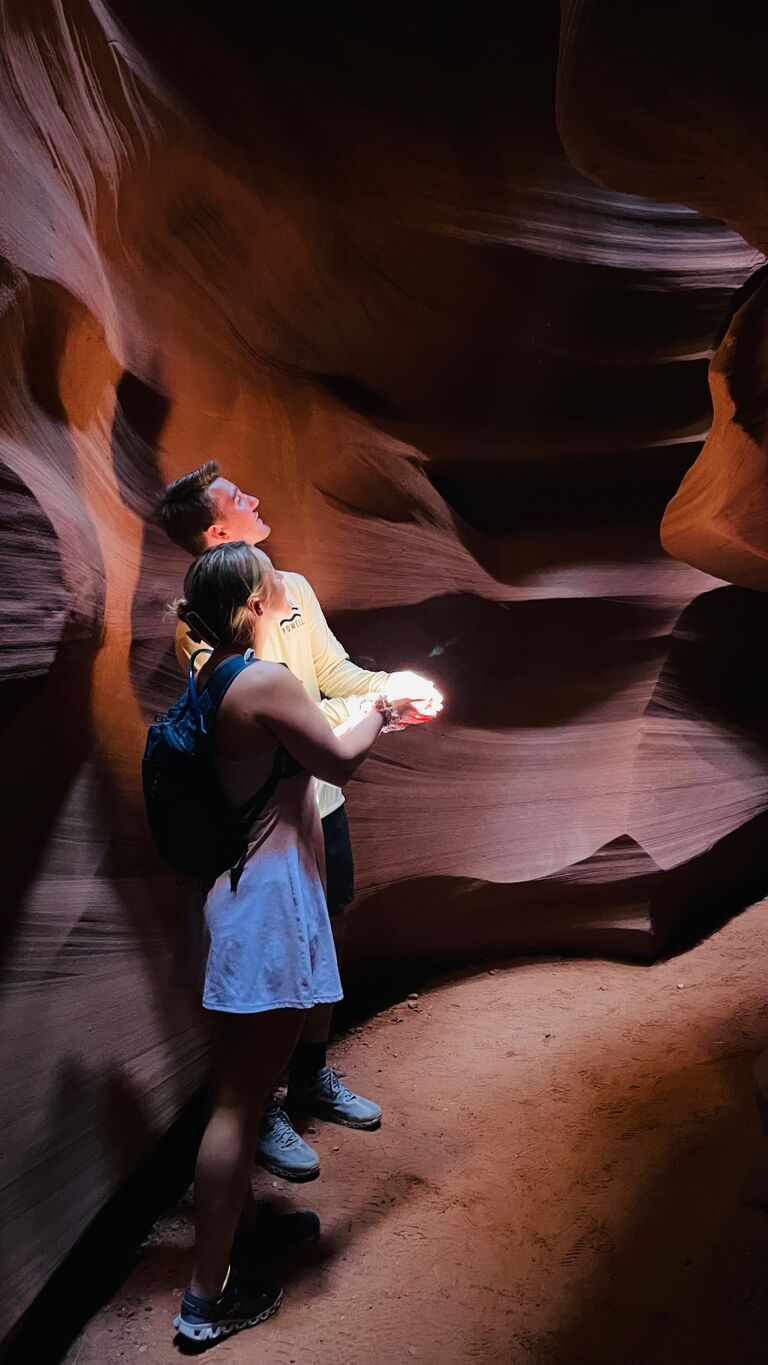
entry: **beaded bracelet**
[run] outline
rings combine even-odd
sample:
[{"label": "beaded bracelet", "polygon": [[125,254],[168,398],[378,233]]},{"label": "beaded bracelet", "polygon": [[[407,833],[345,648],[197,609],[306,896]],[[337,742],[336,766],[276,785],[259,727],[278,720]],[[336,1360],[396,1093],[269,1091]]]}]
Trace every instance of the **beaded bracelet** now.
[{"label": "beaded bracelet", "polygon": [[393,708],[384,694],[380,694],[372,705],[382,716],[384,723],[380,732],[382,734],[393,732],[404,728],[398,712]]}]

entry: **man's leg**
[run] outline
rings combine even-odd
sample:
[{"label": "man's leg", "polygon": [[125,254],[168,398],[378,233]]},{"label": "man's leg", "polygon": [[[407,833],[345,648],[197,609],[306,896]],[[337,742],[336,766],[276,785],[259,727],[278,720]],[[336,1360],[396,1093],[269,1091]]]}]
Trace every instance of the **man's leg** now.
[{"label": "man's leg", "polygon": [[[381,1109],[379,1105],[347,1089],[326,1062],[334,1005],[318,1005],[308,1013],[300,1041],[292,1059],[286,1106],[298,1115],[314,1116],[360,1129],[373,1130],[381,1125]],[[320,1160],[315,1150],[296,1132],[278,1098],[273,1096],[267,1108],[259,1136],[257,1162],[275,1175],[294,1182],[313,1180],[320,1172]],[[326,858],[327,899],[338,960],[341,965],[346,928],[345,912],[354,900],[354,865],[344,804],[322,821]]]},{"label": "man's leg", "polygon": [[[358,1129],[372,1130],[380,1127],[382,1112],[380,1106],[348,1089],[327,1062],[326,1053],[333,1013],[333,1005],[319,1005],[310,1011],[291,1064],[286,1106],[291,1112],[320,1118]],[[327,900],[338,960],[341,966],[346,931],[345,912],[355,899],[353,857],[345,808],[344,804],[322,820],[326,858]]]}]

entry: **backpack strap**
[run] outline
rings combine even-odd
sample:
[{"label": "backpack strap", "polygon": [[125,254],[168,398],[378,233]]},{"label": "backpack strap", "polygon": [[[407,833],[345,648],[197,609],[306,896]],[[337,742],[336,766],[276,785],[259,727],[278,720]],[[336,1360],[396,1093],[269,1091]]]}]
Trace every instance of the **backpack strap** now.
[{"label": "backpack strap", "polygon": [[190,667],[194,668],[195,660],[201,655],[205,655],[209,657],[213,653],[213,649],[209,646],[202,646],[195,650],[190,657],[189,664]]},{"label": "backpack strap", "polygon": [[200,651],[196,651],[190,661],[188,673],[189,694],[191,703],[202,732],[208,734],[219,707],[230,685],[242,670],[257,660],[253,657],[247,660],[239,655],[231,656],[216,667],[204,690],[208,698],[207,713],[204,717],[200,704],[200,694],[197,689],[194,666],[194,661]]},{"label": "backpack strap", "polygon": [[284,765],[283,761],[285,754],[282,746],[278,745],[273,766],[267,779],[258,790],[244,805],[239,808],[238,813],[243,822],[244,828],[248,828],[256,816],[266,804],[274,792],[279,782],[284,775]]},{"label": "backpack strap", "polygon": [[193,652],[189,659],[188,672],[188,692],[194,713],[203,733],[205,733],[205,725],[199,703],[199,696],[196,685],[195,666],[195,661],[203,654],[210,657],[213,651],[210,647],[201,647]]},{"label": "backpack strap", "polygon": [[[285,752],[281,746],[278,747],[272,769],[267,779],[253,796],[242,806],[237,809],[244,833],[248,831],[254,820],[270,799],[284,774],[284,762]],[[236,892],[238,883],[248,856],[247,840],[238,863],[230,870],[230,884],[232,892]]]},{"label": "backpack strap", "polygon": [[[228,689],[236,677],[247,667],[258,660],[253,654],[248,659],[236,654],[218,665],[205,687],[209,703],[205,718],[200,707],[200,695],[197,690],[194,672],[194,654],[189,662],[189,695],[203,732],[210,735],[219,707]],[[282,777],[302,770],[301,765],[290,771],[290,763],[295,763],[279,744],[270,775],[258,790],[237,812],[244,832],[248,830],[254,819],[267,804]],[[247,843],[238,862],[230,871],[231,891],[235,892],[247,858]]]}]

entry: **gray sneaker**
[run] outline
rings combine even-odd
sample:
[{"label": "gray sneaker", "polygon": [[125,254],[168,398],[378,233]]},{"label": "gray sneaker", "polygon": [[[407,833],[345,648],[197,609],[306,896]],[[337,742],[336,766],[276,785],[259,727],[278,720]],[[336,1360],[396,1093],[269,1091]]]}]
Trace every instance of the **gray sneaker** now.
[{"label": "gray sneaker", "polygon": [[380,1127],[382,1116],[381,1107],[375,1102],[354,1093],[343,1084],[338,1075],[331,1067],[326,1066],[307,1080],[290,1079],[285,1106],[297,1115],[313,1116],[348,1127],[361,1130],[374,1130]]},{"label": "gray sneaker", "polygon": [[286,1113],[276,1102],[272,1102],[265,1113],[260,1132],[256,1159],[257,1163],[275,1175],[291,1182],[306,1182],[314,1179],[320,1174],[320,1159],[316,1152],[294,1129]]}]

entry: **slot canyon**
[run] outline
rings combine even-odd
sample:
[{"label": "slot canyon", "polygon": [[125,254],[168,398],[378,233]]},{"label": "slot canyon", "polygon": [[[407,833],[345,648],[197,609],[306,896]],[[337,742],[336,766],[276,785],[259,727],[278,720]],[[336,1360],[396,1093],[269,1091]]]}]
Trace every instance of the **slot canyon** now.
[{"label": "slot canyon", "polygon": [[[298,1281],[300,1311],[223,1346],[222,1357],[346,1365],[402,1359],[552,1364],[757,1360],[768,1319],[763,1215],[728,1214],[746,1175],[764,1186],[751,1067],[765,1043],[765,850],[768,833],[768,300],[763,16],[735,5],[592,0],[490,7],[244,4],[229,0],[4,0],[0,7],[0,657],[6,906],[2,932],[1,1336],[12,1350],[80,1242],[201,1093],[209,1055],[198,1003],[169,982],[185,887],[160,861],[146,830],[140,769],[147,727],[183,690],[169,615],[190,560],[168,540],[155,511],[164,486],[209,459],[262,502],[274,562],[307,577],[348,655],[366,670],[412,669],[434,680],[446,699],[436,724],[384,738],[346,790],[359,893],[346,925],[344,1036],[334,1054],[386,1107],[380,1138],[327,1128],[318,1134],[325,1180],[309,1191],[334,1237]],[[151,1235],[133,1279],[66,1356],[71,1365],[172,1359],[168,1321],[191,1236],[187,1194]],[[606,1170],[625,1186],[646,1179],[649,1214],[615,1205],[658,1277],[650,1285],[627,1253],[607,1290],[614,1239]],[[706,1266],[707,1312],[669,1267],[691,1257],[693,1245],[728,1229]],[[632,1134],[662,1131],[681,1145],[646,1164]],[[610,1336],[619,1295],[640,1314]],[[651,1094],[646,1115],[629,1120],[639,1084]],[[667,1207],[678,1228],[655,1252]]]}]

